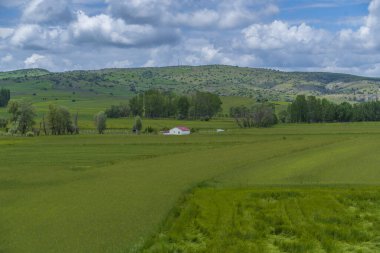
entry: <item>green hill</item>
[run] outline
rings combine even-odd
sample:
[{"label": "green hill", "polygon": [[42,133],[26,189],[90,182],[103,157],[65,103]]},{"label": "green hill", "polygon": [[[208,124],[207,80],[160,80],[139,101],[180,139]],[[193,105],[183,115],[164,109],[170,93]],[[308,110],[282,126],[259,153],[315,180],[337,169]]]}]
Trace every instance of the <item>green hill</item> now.
[{"label": "green hill", "polygon": [[367,100],[376,99],[380,84],[380,78],[370,78],[336,73],[308,72],[284,72],[276,70],[252,68],[246,68],[220,65],[196,66],[187,66],[152,68],[107,69],[92,71],[73,71],[57,73],[53,73],[40,69],[21,70],[9,72],[0,72],[0,87],[10,88],[15,95],[28,95],[50,92],[48,93],[66,94],[77,92],[81,94],[94,95],[103,94],[114,96],[128,97],[141,91],[154,88],[174,91],[178,93],[189,93],[196,90],[209,91],[224,96],[231,96],[252,97],[258,99],[263,98],[271,100],[284,101],[291,100],[294,95],[301,93],[323,96],[338,100]]}]

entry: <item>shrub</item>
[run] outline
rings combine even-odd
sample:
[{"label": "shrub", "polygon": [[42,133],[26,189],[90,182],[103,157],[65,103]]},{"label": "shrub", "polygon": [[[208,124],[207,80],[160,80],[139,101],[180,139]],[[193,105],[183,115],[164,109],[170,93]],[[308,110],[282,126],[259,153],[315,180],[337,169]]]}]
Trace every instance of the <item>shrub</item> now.
[{"label": "shrub", "polygon": [[29,131],[26,133],[26,137],[34,137],[34,133],[30,131]]},{"label": "shrub", "polygon": [[144,129],[144,133],[146,134],[150,134],[155,133],[156,135],[157,131],[155,128],[154,128],[150,126],[148,126],[148,127]]},{"label": "shrub", "polygon": [[5,128],[7,124],[7,120],[6,119],[0,118],[0,128]]}]

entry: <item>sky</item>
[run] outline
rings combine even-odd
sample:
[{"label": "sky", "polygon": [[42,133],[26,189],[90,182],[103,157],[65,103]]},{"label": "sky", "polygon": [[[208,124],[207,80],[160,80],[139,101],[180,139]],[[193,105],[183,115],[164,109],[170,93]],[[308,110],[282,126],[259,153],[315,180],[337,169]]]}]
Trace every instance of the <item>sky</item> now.
[{"label": "sky", "polygon": [[197,65],[220,64],[248,67],[269,68],[290,71],[326,71],[380,77],[380,0],[131,0],[0,0],[0,71],[28,68],[43,68],[52,71],[85,70],[89,69]]}]

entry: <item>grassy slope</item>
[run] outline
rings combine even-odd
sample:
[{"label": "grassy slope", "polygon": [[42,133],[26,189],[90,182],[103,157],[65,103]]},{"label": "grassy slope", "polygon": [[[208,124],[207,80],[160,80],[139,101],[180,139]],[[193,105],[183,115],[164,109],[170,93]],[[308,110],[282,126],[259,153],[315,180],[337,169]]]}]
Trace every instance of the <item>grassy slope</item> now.
[{"label": "grassy slope", "polygon": [[[218,65],[191,67],[187,66],[177,67],[122,69],[109,69],[94,71],[75,71],[60,73],[47,73],[42,70],[24,70],[12,72],[0,72],[0,85],[11,89],[15,96],[22,94],[26,96],[31,96],[35,93],[35,99],[44,99],[53,100],[57,97],[65,96],[72,98],[77,97],[81,94],[92,97],[97,96],[116,97],[129,97],[140,91],[152,88],[156,88],[174,91],[178,93],[189,93],[197,90],[210,91],[225,96],[239,96],[259,98],[282,101],[290,99],[296,94],[301,93],[320,95],[330,94],[331,98],[344,99],[353,98],[354,90],[359,98],[362,94],[376,94],[380,84],[380,80],[343,74],[323,73],[283,72],[265,69],[246,68]],[[76,92],[76,96],[71,93]]]},{"label": "grassy slope", "polygon": [[221,135],[206,133],[184,137],[107,135],[103,136],[76,136],[29,138],[18,138],[0,137],[0,201],[2,205],[0,212],[0,250],[7,252],[123,252],[153,233],[184,191],[203,181],[213,182],[217,188],[254,186],[266,184],[277,185],[299,184],[378,185],[380,178],[377,165],[380,159],[373,154],[380,146],[380,128],[377,123],[367,124],[347,124],[279,126],[271,129],[231,130]]}]

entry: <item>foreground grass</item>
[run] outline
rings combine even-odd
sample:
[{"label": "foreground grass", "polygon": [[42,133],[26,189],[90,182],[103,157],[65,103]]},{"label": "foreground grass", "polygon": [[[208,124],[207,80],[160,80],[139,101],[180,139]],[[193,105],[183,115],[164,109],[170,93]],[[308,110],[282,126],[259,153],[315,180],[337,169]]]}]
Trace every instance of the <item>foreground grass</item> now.
[{"label": "foreground grass", "polygon": [[351,252],[371,253],[380,251],[380,188],[354,188],[350,189],[326,187],[322,189],[308,188],[269,188],[216,190],[211,188],[199,189],[192,193],[184,203],[172,213],[165,226],[153,240],[147,244],[144,252],[255,252],[259,253],[286,252],[290,253]]},{"label": "foreground grass", "polygon": [[[284,189],[298,185],[331,185],[355,187],[359,185],[378,185],[380,178],[378,167],[379,159],[375,152],[380,149],[380,124],[333,124],[329,125],[284,125],[270,129],[230,130],[222,134],[203,132],[189,136],[156,136],[106,135],[52,136],[33,138],[0,137],[0,252],[124,252],[139,248],[153,234],[184,192],[202,182],[210,182],[216,189],[233,188],[267,187],[273,185]],[[220,205],[219,195],[215,195],[215,205]],[[368,196],[373,196],[377,192],[371,188]],[[319,194],[316,188],[310,198]],[[235,208],[233,204],[224,207]],[[314,205],[322,204],[324,199]]]}]

